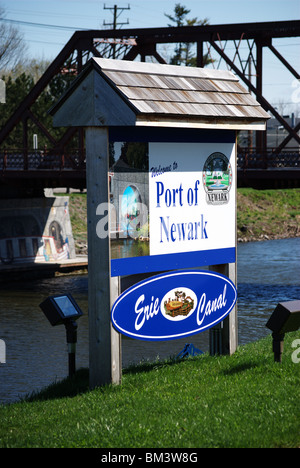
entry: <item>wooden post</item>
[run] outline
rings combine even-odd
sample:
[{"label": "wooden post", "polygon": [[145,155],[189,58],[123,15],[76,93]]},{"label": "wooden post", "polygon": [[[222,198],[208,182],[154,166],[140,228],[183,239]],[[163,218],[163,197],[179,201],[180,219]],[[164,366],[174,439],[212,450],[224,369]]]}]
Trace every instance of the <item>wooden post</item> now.
[{"label": "wooden post", "polygon": [[121,379],[121,366],[120,353],[121,347],[120,336],[111,326],[110,313],[112,304],[119,294],[119,278],[110,278],[110,248],[109,225],[109,209],[107,214],[108,218],[107,235],[102,238],[97,235],[96,228],[100,218],[96,213],[98,206],[102,203],[108,204],[109,198],[108,173],[109,168],[108,127],[86,127],[86,134],[87,195],[88,244],[89,283],[88,288],[89,320],[89,364],[90,388],[112,383],[119,384]]},{"label": "wooden post", "polygon": [[[238,325],[237,302],[230,313],[221,324],[218,324],[220,337],[220,346],[219,352],[222,354],[227,354],[232,355],[237,350],[238,344]],[[228,264],[214,265],[209,267],[210,270],[225,275],[237,286],[237,262]],[[216,348],[212,342],[214,336],[212,330],[210,333],[210,353],[215,355],[215,350]],[[236,208],[237,210],[237,162],[236,165],[234,176],[236,181],[235,187],[235,191],[233,195],[235,198]],[[235,244],[237,248],[237,215],[235,215]],[[236,133],[235,150],[235,160],[237,161],[237,135]]]},{"label": "wooden post", "polygon": [[[238,344],[238,328],[237,309],[237,305],[235,305],[231,312],[225,319],[222,323],[222,327],[216,326],[220,328],[219,332],[221,337],[220,344],[221,349],[219,349],[220,354],[227,354],[232,355],[236,351]],[[218,273],[222,274],[226,276],[236,285],[236,263],[230,263],[232,264],[217,265],[211,266],[209,269]],[[211,354],[216,354],[211,350],[217,348],[210,343]],[[213,338],[213,334],[211,331],[210,336],[210,342]]]}]

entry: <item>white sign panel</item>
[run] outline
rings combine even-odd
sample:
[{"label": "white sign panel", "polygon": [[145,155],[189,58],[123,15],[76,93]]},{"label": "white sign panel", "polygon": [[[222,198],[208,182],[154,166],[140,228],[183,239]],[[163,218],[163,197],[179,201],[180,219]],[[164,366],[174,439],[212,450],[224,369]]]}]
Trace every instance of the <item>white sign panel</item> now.
[{"label": "white sign panel", "polygon": [[188,252],[235,248],[236,203],[235,196],[235,145],[231,143],[149,143],[149,201],[150,223],[150,255],[161,255]]}]

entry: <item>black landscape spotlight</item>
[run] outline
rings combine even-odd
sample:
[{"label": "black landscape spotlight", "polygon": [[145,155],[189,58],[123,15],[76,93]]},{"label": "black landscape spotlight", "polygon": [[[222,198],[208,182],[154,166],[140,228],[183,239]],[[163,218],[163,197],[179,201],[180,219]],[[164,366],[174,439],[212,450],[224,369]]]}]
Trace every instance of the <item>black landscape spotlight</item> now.
[{"label": "black landscape spotlight", "polygon": [[48,297],[45,301],[40,304],[40,307],[52,326],[61,325],[61,324],[65,325],[68,348],[69,362],[69,375],[70,377],[74,375],[76,368],[75,361],[77,337],[77,325],[76,320],[82,316],[83,314],[81,310],[73,298],[70,294],[65,294],[67,295],[53,296]]},{"label": "black landscape spotlight", "polygon": [[283,345],[284,337],[285,333],[289,332],[296,331],[300,328],[300,300],[296,300],[294,301],[282,302],[277,305],[274,311],[268,321],[266,327],[272,331],[274,359],[277,363],[282,361],[281,357],[283,350]]}]

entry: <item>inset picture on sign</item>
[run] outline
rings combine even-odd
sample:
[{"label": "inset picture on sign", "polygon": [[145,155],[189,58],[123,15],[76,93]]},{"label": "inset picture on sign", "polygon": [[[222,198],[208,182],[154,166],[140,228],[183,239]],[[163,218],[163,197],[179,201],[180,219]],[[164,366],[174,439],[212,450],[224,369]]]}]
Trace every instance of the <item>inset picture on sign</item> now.
[{"label": "inset picture on sign", "polygon": [[161,303],[161,311],[164,317],[169,320],[176,321],[180,321],[185,319],[193,313],[197,306],[197,297],[193,291],[189,289],[185,288],[177,288],[168,292],[164,297]]}]

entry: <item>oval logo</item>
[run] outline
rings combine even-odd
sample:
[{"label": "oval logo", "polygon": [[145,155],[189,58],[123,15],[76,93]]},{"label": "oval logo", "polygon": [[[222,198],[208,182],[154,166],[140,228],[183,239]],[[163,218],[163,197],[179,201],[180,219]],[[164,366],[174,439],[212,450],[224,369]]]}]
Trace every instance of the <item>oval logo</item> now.
[{"label": "oval logo", "polygon": [[114,303],[111,314],[111,318],[113,325],[118,332],[135,339],[157,341],[176,339],[199,333],[214,326],[225,318],[235,305],[237,298],[237,292],[234,284],[226,276],[210,271],[184,270],[154,276],[136,284],[122,293]]},{"label": "oval logo", "polygon": [[169,290],[162,300],[160,305],[161,311],[164,317],[169,320],[174,321],[179,321],[184,320],[193,313],[197,305],[197,297],[191,289],[179,287],[175,290]]}]

